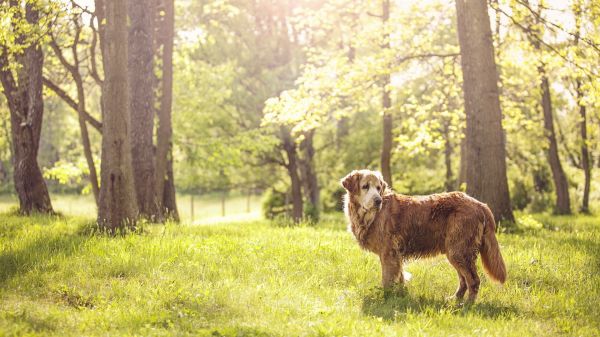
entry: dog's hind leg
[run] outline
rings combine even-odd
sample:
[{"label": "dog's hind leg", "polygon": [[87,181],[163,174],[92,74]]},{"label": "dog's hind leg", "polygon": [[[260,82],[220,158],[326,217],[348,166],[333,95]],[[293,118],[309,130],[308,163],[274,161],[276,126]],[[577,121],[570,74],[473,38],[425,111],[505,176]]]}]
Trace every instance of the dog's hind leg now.
[{"label": "dog's hind leg", "polygon": [[449,261],[456,269],[459,275],[459,286],[455,294],[456,298],[459,299],[463,298],[468,287],[469,293],[468,301],[473,302],[476,298],[478,293],[480,281],[477,272],[475,264],[475,258],[466,256],[459,253],[451,253],[447,255]]},{"label": "dog's hind leg", "polygon": [[476,260],[476,255],[469,258],[467,258],[467,266],[466,264],[468,274],[465,274],[465,280],[466,280],[469,292],[468,301],[474,302],[478,294],[480,284],[480,280],[477,272],[475,260]]},{"label": "dog's hind leg", "polygon": [[463,277],[457,269],[457,272],[459,280],[459,285],[454,295],[456,298],[457,299],[462,299],[464,296],[467,289],[467,285],[464,276]]}]

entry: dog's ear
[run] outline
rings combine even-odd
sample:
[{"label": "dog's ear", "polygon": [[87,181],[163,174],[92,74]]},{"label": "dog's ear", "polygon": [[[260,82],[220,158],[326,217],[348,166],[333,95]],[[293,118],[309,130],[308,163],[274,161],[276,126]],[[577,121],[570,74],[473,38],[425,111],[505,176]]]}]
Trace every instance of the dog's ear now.
[{"label": "dog's ear", "polygon": [[383,178],[382,174],[379,172],[377,172],[377,176],[381,184],[381,186],[380,195],[383,196],[386,192],[387,188],[388,190],[388,185]]},{"label": "dog's ear", "polygon": [[341,182],[342,186],[350,193],[354,193],[358,191],[359,187],[359,183],[361,174],[358,171],[354,170],[342,179]]},{"label": "dog's ear", "polygon": [[385,195],[386,191],[388,187],[387,183],[382,179],[381,180],[382,186],[380,191],[380,195],[382,196]]}]

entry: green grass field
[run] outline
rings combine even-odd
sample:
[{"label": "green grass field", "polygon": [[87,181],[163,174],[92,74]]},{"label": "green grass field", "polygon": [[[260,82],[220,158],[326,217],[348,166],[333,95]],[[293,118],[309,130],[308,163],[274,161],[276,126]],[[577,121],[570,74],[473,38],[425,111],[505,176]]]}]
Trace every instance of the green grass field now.
[{"label": "green grass field", "polygon": [[600,217],[519,216],[521,230],[514,234],[500,234],[499,239],[509,272],[509,279],[503,287],[493,284],[483,276],[479,299],[473,306],[464,306],[445,298],[453,293],[457,284],[455,273],[443,257],[412,262],[405,268],[414,275],[404,292],[386,294],[379,288],[380,272],[377,257],[360,250],[344,227],[341,215],[329,216],[318,226],[276,227],[263,220],[196,226],[171,224],[146,226],[143,233],[112,238],[93,233],[90,217],[41,217],[23,218],[2,213],[0,219],[0,336],[297,336],[539,336],[544,335],[589,336],[600,335]]}]

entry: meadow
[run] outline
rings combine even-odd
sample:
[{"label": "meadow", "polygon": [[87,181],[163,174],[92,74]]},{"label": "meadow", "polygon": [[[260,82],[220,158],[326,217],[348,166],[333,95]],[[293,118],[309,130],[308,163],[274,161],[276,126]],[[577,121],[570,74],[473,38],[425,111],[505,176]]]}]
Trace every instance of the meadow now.
[{"label": "meadow", "polygon": [[443,257],[414,261],[405,268],[414,276],[403,290],[385,294],[379,286],[380,273],[378,257],[360,250],[349,233],[340,214],[326,215],[319,224],[290,227],[278,226],[266,220],[228,221],[210,224],[191,225],[187,224],[145,225],[139,232],[111,238],[95,232],[92,217],[71,215],[20,217],[3,212],[0,223],[0,336],[386,336],[597,336],[600,328],[600,216],[559,217],[546,215],[518,215],[519,230],[512,234],[499,233],[498,237],[509,271],[509,279],[503,287],[492,283],[483,274],[479,300],[471,306],[448,299],[457,285],[456,274]]}]

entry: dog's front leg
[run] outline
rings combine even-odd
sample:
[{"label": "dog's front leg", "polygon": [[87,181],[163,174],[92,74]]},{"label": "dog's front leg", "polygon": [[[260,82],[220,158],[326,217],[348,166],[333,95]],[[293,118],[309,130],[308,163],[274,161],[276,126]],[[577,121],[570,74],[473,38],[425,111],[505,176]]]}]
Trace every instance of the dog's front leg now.
[{"label": "dog's front leg", "polygon": [[396,283],[402,284],[404,282],[402,270],[402,262],[400,257],[398,253],[392,250],[384,252],[380,255],[380,259],[382,267],[382,284],[383,288],[388,288],[392,287]]}]

